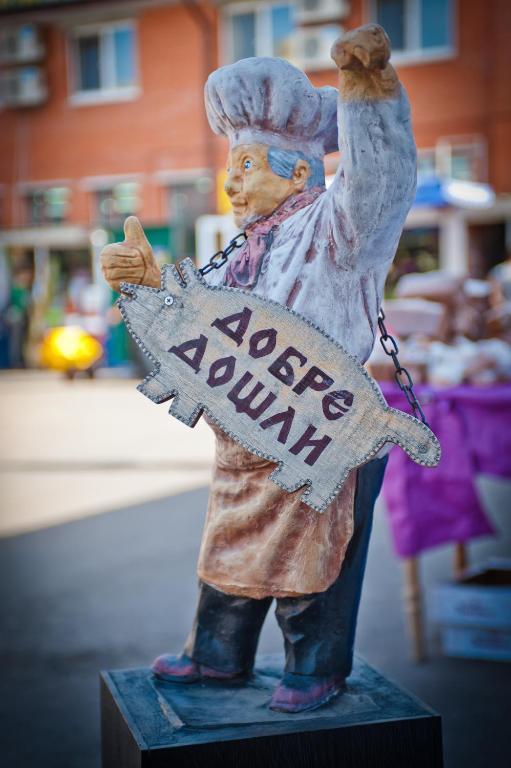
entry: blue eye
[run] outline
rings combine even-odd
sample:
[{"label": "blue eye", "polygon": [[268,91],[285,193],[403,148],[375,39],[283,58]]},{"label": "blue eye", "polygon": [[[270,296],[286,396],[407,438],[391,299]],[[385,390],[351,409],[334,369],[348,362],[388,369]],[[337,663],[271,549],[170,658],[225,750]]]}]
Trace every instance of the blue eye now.
[{"label": "blue eye", "polygon": [[244,169],[248,170],[249,169],[252,167],[252,161],[247,159],[247,160],[244,161]]}]

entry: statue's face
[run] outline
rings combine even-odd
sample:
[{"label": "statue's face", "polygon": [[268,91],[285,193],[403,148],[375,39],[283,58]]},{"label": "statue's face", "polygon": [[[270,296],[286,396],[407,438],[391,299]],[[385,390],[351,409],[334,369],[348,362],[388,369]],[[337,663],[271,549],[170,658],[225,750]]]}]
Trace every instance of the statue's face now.
[{"label": "statue's face", "polygon": [[274,173],[268,162],[268,146],[261,144],[248,144],[238,146],[230,151],[227,160],[227,179],[225,183],[225,190],[230,199],[236,224],[239,228],[245,228],[259,218],[269,215],[285,200],[291,195],[304,189],[311,170],[305,160],[298,160],[291,179],[286,179]]}]

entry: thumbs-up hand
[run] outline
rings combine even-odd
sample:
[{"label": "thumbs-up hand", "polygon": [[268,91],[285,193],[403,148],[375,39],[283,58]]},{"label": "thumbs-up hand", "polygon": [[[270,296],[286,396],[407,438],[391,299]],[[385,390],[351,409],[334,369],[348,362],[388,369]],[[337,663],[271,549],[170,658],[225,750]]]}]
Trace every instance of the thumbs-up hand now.
[{"label": "thumbs-up hand", "polygon": [[124,226],[125,241],[108,245],[103,249],[100,255],[101,266],[105,279],[114,290],[119,291],[119,283],[126,282],[160,288],[161,280],[160,270],[156,261],[150,245],[138,218],[130,215],[125,221]]}]

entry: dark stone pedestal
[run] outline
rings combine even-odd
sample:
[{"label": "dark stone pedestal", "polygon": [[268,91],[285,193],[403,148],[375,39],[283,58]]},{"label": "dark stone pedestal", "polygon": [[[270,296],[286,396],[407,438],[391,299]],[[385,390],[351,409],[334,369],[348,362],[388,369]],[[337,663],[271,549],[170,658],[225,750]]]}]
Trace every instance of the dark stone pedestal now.
[{"label": "dark stone pedestal", "polygon": [[314,712],[292,715],[269,711],[267,704],[281,673],[283,660],[279,657],[268,656],[258,658],[257,672],[250,682],[242,687],[215,683],[183,685],[157,682],[147,669],[119,670],[101,673],[102,756],[104,768],[273,768],[423,768],[442,768],[441,717],[409,694],[390,682],[361,660],[357,660],[345,693],[328,705]]}]

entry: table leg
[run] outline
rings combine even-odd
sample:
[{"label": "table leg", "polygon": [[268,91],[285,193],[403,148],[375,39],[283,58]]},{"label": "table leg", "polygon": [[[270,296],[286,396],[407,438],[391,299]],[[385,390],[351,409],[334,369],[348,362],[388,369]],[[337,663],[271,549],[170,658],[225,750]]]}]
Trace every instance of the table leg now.
[{"label": "table leg", "polygon": [[426,657],[423,631],[422,614],[422,599],[419,575],[419,562],[417,557],[409,558],[404,561],[404,569],[405,581],[404,592],[405,610],[407,618],[412,647],[412,657],[415,662],[423,661]]},{"label": "table leg", "polygon": [[454,547],[453,570],[455,579],[461,579],[468,566],[468,556],[465,542],[457,542]]}]

